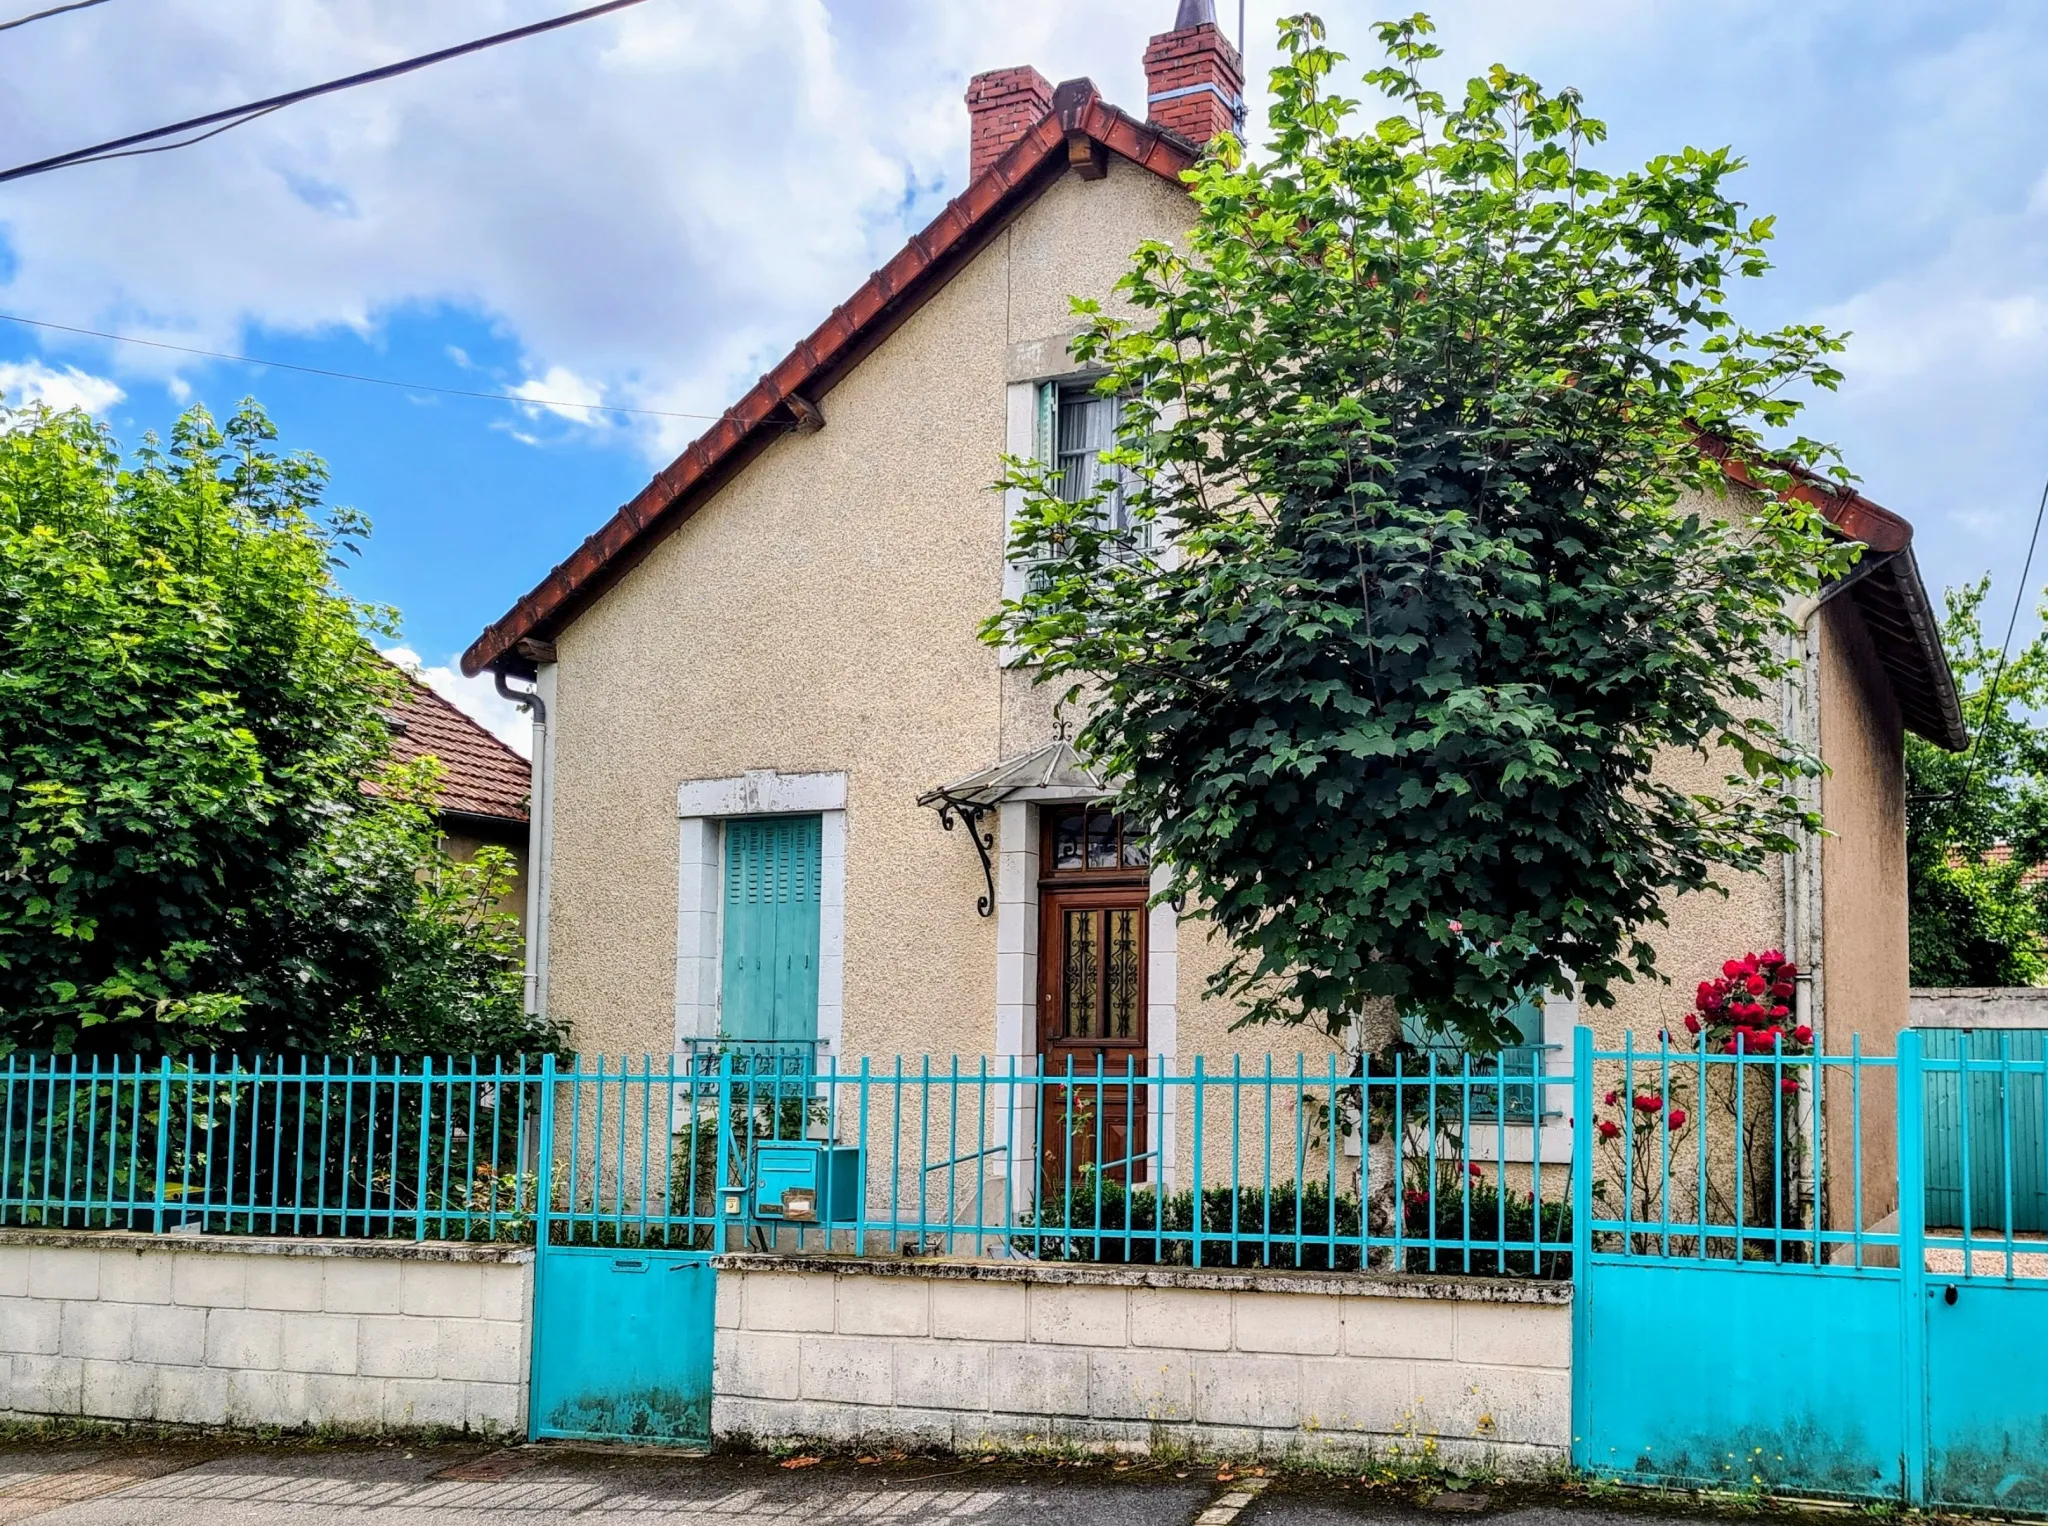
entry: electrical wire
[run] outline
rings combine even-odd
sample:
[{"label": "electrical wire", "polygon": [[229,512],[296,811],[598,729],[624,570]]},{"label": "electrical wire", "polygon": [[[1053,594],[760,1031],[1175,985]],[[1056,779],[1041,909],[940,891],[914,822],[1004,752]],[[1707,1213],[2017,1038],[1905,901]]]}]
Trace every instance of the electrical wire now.
[{"label": "electrical wire", "polygon": [[1982,737],[1992,722],[1997,691],[2008,661],[2020,613],[2027,595],[2031,566],[2039,543],[2044,516],[2048,516],[2048,483],[2045,483],[2017,590],[2005,640],[1984,697],[1984,712],[1971,746],[1962,786],[1956,798],[1966,801],[1973,778]]},{"label": "electrical wire", "polygon": [[[349,76],[31,162],[0,173],[0,184],[83,163],[125,156],[121,151],[136,151],[140,145],[213,126],[225,131],[288,105],[365,84],[392,78],[438,63],[626,9],[645,0],[605,0],[601,4]],[[204,140],[197,137],[165,147],[181,147]]]},{"label": "electrical wire", "polygon": [[69,12],[104,4],[107,0],[70,0],[70,3],[62,4],[0,23],[0,31],[6,31]]},{"label": "electrical wire", "polygon": [[530,397],[515,393],[460,389],[398,380],[191,347],[168,342],[45,321],[1,312],[0,321],[41,329],[169,351],[209,359],[282,370],[409,391],[475,399],[509,402],[531,407],[584,410],[603,413],[716,422],[722,416]]}]

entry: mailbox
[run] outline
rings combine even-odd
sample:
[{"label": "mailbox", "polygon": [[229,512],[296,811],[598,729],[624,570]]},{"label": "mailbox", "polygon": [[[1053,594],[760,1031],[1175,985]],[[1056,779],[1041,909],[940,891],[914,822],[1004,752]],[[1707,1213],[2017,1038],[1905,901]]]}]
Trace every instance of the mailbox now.
[{"label": "mailbox", "polygon": [[[758,1142],[753,1149],[753,1177],[748,1216],[756,1220],[808,1225],[849,1224],[861,1217],[865,1177],[862,1151],[852,1147],[837,1147],[817,1141]],[[726,1194],[729,1212],[734,1194]]]}]

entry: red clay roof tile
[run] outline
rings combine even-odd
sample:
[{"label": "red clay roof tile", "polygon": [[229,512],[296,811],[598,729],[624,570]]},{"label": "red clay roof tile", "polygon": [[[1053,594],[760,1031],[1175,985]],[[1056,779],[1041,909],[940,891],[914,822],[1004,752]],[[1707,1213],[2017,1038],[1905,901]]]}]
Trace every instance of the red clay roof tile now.
[{"label": "red clay roof tile", "polygon": [[431,755],[438,760],[443,770],[439,807],[444,812],[526,823],[532,771],[528,762],[420,680],[409,675],[404,694],[388,713],[393,723],[392,756],[401,763]]}]

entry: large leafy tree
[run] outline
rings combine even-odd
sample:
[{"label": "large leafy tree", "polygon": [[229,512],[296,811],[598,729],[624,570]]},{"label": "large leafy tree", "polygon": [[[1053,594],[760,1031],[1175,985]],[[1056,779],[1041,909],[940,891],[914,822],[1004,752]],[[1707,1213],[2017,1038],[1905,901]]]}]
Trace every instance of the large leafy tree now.
[{"label": "large leafy tree", "polygon": [[[1081,745],[1122,781],[1124,808],[1153,824],[1173,896],[1203,907],[1237,952],[1213,983],[1257,1018],[1344,1027],[1376,997],[1485,1045],[1520,992],[1578,981],[1587,1000],[1609,1003],[1614,981],[1658,974],[1652,935],[1673,896],[1758,867],[1812,825],[1794,786],[1818,768],[1772,726],[1771,684],[1786,670],[1788,604],[1845,563],[1789,473],[1844,474],[1828,449],[1788,433],[1802,384],[1834,385],[1836,338],[1812,326],[1753,333],[1727,309],[1732,285],[1763,273],[1769,228],[1730,198],[1731,152],[1688,149],[1612,175],[1587,162],[1604,135],[1576,97],[1497,66],[1451,104],[1425,82],[1431,25],[1422,15],[1379,28],[1387,59],[1365,77],[1392,105],[1375,123],[1328,87],[1339,56],[1313,16],[1283,20],[1267,153],[1252,158],[1224,137],[1187,178],[1197,213],[1184,250],[1148,243],[1118,286],[1133,318],[1084,302],[1078,353],[1126,403],[1115,473],[1081,485],[1013,460],[1003,482],[1021,501],[1012,554],[1036,565],[1031,585],[987,629],[1087,702]],[[1729,493],[1722,463],[1732,456],[1756,490]],[[1698,782],[1680,785],[1666,764],[1689,754]]]},{"label": "large leafy tree", "polygon": [[1921,986],[2018,986],[2048,983],[2048,886],[2036,868],[2048,860],[2048,730],[2040,722],[2048,703],[2048,632],[2003,656],[2001,645],[1985,641],[1980,615],[1989,590],[1989,578],[1945,594],[1944,645],[1959,686],[1972,748],[1958,756],[1910,735],[1907,740],[1907,833],[1912,981]]},{"label": "large leafy tree", "polygon": [[0,1046],[149,1053],[211,1047],[318,1050],[400,1047],[505,1049],[535,1041],[520,1011],[516,934],[482,911],[508,872],[500,860],[465,870],[440,856],[431,811],[432,769],[385,775],[395,671],[371,645],[392,618],[343,594],[333,574],[368,528],[358,515],[321,506],[326,471],[314,457],[275,451],[273,427],[247,404],[223,428],[196,409],[126,462],[106,429],[81,413],[0,412]]}]

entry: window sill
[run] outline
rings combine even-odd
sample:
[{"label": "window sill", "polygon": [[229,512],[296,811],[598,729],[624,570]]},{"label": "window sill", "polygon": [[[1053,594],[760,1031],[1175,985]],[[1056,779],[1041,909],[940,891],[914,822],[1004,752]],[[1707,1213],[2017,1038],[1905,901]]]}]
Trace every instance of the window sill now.
[{"label": "window sill", "polygon": [[1537,1160],[1540,1140],[1540,1163],[1547,1165],[1569,1165],[1573,1154],[1573,1130],[1567,1119],[1554,1115],[1543,1120],[1540,1129],[1527,1123],[1510,1124],[1503,1128],[1474,1122],[1468,1144],[1468,1155],[1475,1162],[1531,1163]]}]

